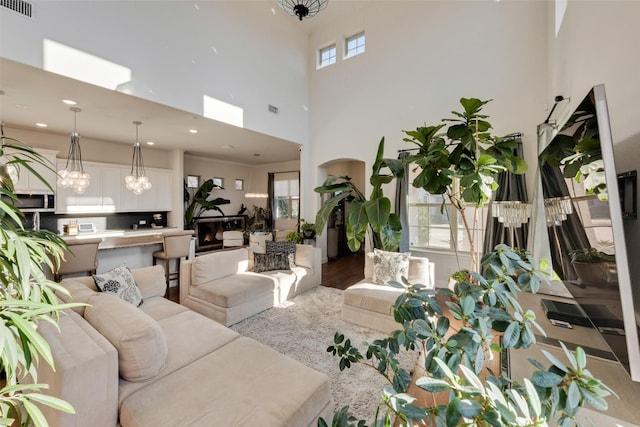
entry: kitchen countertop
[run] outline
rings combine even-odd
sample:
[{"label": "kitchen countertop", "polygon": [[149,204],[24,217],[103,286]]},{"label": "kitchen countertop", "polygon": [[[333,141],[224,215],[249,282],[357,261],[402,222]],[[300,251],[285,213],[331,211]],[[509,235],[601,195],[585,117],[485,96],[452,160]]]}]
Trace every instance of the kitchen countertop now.
[{"label": "kitchen countertop", "polygon": [[174,227],[166,227],[162,228],[150,228],[134,230],[106,230],[94,232],[83,232],[76,235],[61,235],[66,242],[99,237],[103,239],[99,246],[98,250],[106,249],[157,244],[162,244],[162,234],[165,232],[179,230]]}]

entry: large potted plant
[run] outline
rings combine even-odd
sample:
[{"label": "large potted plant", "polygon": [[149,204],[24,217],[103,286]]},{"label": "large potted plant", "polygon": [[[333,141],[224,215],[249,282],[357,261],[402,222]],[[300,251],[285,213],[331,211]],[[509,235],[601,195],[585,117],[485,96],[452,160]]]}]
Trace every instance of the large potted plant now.
[{"label": "large potted plant", "polygon": [[0,425],[25,425],[46,426],[47,422],[37,404],[46,405],[73,414],[73,408],[66,402],[41,392],[47,385],[38,383],[35,362],[46,363],[53,367],[54,362],[50,347],[37,330],[37,322],[47,322],[57,325],[60,312],[71,304],[59,304],[54,292],[67,292],[64,288],[47,279],[43,270],[44,265],[55,271],[67,247],[64,241],[57,235],[46,230],[25,229],[22,224],[25,215],[14,206],[16,198],[11,174],[29,171],[46,183],[30,164],[38,163],[55,171],[55,166],[42,157],[29,146],[12,138],[5,137],[3,132],[0,147],[1,164],[0,172],[0,320]]},{"label": "large potted plant", "polygon": [[391,202],[389,198],[384,196],[382,186],[391,182],[404,174],[404,166],[401,160],[384,158],[384,137],[379,144],[370,179],[372,190],[368,200],[364,194],[352,181],[349,176],[331,176],[320,186],[315,188],[314,192],[327,196],[316,216],[315,223],[316,234],[321,235],[334,208],[343,200],[349,203],[349,213],[346,219],[346,236],[349,249],[354,252],[358,251],[368,232],[372,240],[372,247],[397,252],[399,246],[401,226],[399,217],[391,211]]},{"label": "large potted plant", "polygon": [[[453,112],[457,118],[446,120],[452,124],[442,133],[445,124],[421,127],[407,132],[408,140],[418,145],[418,152],[407,159],[421,171],[412,184],[433,194],[440,194],[461,212],[470,245],[471,267],[455,274],[451,289],[431,290],[420,284],[389,282],[405,291],[394,304],[394,316],[399,328],[388,336],[365,345],[366,351],[358,350],[344,334],[337,333],[328,351],[340,358],[339,368],[343,370],[358,362],[378,370],[390,383],[383,391],[380,405],[373,425],[390,426],[394,422],[405,427],[426,423],[439,426],[470,425],[545,425],[557,416],[561,426],[569,425],[586,402],[598,409],[607,408],[605,398],[613,392],[592,376],[585,367],[587,357],[580,347],[572,353],[563,346],[569,363],[564,363],[545,352],[550,367],[532,361],[537,369],[532,377],[519,384],[485,368],[487,361],[498,357],[502,349],[526,348],[535,343],[534,329],[544,333],[537,324],[533,312],[522,308],[516,299],[520,291],[538,291],[541,275],[536,262],[527,254],[502,244],[477,261],[472,232],[477,226],[467,223],[464,209],[468,207],[476,210],[489,200],[497,186],[494,174],[507,170],[522,174],[526,169],[526,162],[514,155],[515,142],[508,138],[493,137],[488,131],[492,126],[480,112],[487,101],[462,98],[463,112]],[[411,375],[408,367],[402,365],[400,356],[404,351],[421,354],[418,371],[421,375]],[[356,426],[346,407],[333,417],[333,426]],[[365,420],[359,420],[357,426],[366,426]],[[424,393],[435,395],[424,400]],[[323,419],[318,426],[327,425]]]}]

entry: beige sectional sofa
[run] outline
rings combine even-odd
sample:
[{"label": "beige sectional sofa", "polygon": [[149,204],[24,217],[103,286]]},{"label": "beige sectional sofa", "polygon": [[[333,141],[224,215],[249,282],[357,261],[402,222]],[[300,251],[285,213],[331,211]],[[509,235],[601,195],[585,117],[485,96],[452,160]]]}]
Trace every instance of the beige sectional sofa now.
[{"label": "beige sectional sofa", "polygon": [[295,266],[290,270],[276,270],[257,273],[252,271],[253,255],[251,249],[245,248],[213,252],[181,263],[180,280],[180,303],[224,325],[229,326],[280,303],[321,283],[321,250],[310,245],[296,245],[295,256]]},{"label": "beige sectional sofa", "polygon": [[68,427],[215,426],[316,426],[318,416],[329,418],[333,409],[327,377],[251,339],[245,338],[216,322],[164,298],[165,286],[164,273],[161,265],[131,271],[144,300],[138,308],[110,294],[98,292],[91,277],[65,279],[60,283],[71,291],[74,301],[91,304],[68,312],[60,318],[60,333],[48,324],[39,324],[39,329],[51,346],[54,356],[56,372],[42,362],[38,369],[38,381],[50,384],[50,393],[72,403],[78,414],[71,415],[43,408],[50,425]]},{"label": "beige sectional sofa", "polygon": [[[374,281],[374,266],[373,253],[367,253],[365,257],[364,272],[364,279],[346,289],[343,294],[342,316],[343,320],[383,332],[388,333],[400,328],[399,324],[395,322],[392,311],[396,300],[403,290],[384,284],[379,284]],[[412,284],[422,284],[430,288],[434,288],[434,263],[425,257],[409,256],[409,264],[407,280]]]}]

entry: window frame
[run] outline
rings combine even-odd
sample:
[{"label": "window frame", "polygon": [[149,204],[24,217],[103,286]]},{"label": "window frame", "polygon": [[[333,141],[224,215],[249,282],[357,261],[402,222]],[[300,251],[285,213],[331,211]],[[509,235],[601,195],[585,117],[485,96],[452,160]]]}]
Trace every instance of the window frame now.
[{"label": "window frame", "polygon": [[[366,40],[365,31],[360,32],[355,34],[344,39],[344,59],[348,59],[366,53]],[[356,45],[354,49],[349,49],[349,44],[351,41],[355,41]],[[361,45],[357,42],[362,38],[362,43]],[[350,53],[353,51],[355,53]]]},{"label": "window frame", "polygon": [[[274,220],[298,220],[300,216],[300,184],[299,173],[296,172],[296,176],[295,179],[287,173],[275,173],[274,178],[274,186],[273,203],[274,209],[273,216]],[[277,181],[283,182],[287,182],[287,196],[278,196],[275,189]],[[286,216],[279,216],[278,213],[280,212],[279,205],[279,200],[285,200],[287,205],[287,211]],[[291,189],[291,182],[297,181],[298,189],[298,194],[292,194]],[[297,203],[297,216],[293,216],[293,206],[296,201]],[[283,179],[278,179],[278,174],[285,175]]]},{"label": "window frame", "polygon": [[[337,60],[337,43],[332,43],[318,49],[317,60],[317,69],[325,68],[336,64]],[[323,53],[331,50],[333,50],[333,55],[328,57],[329,61],[328,63],[324,63],[323,57]]]}]

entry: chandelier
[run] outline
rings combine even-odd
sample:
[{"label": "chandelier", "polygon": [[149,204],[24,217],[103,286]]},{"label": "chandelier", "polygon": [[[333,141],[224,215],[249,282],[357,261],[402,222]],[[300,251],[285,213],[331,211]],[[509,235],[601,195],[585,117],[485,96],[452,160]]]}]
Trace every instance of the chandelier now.
[{"label": "chandelier", "polygon": [[138,126],[143,123],[139,121],[133,121],[133,123],[136,127],[136,138],[133,147],[133,151],[131,171],[129,175],[125,177],[126,188],[133,191],[134,195],[139,195],[143,193],[143,191],[151,189],[152,185],[145,173],[141,149],[138,139]]},{"label": "chandelier", "polygon": [[70,136],[70,144],[65,168],[59,171],[57,180],[58,186],[65,188],[73,188],[74,192],[78,194],[83,194],[90,183],[90,175],[83,170],[80,142],[80,136],[76,129],[76,114],[82,110],[76,107],[69,108],[74,114],[74,129]]},{"label": "chandelier", "polygon": [[328,0],[277,0],[278,3],[284,11],[291,15],[298,17],[301,22],[303,18],[316,16],[315,15],[327,6]]}]

